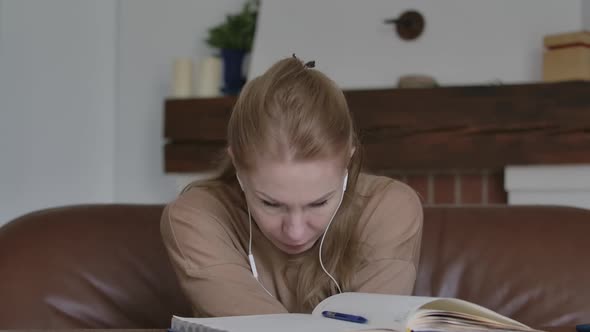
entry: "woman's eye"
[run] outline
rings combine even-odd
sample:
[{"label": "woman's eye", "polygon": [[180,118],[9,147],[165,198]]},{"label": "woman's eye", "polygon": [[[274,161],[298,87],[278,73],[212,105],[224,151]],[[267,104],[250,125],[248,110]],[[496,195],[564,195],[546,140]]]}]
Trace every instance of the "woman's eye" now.
[{"label": "woman's eye", "polygon": [[271,202],[264,200],[262,200],[262,202],[265,206],[269,207],[276,208],[280,207],[280,204]]},{"label": "woman's eye", "polygon": [[318,207],[324,206],[327,202],[327,200],[325,200],[323,201],[310,204],[310,206],[315,208]]}]

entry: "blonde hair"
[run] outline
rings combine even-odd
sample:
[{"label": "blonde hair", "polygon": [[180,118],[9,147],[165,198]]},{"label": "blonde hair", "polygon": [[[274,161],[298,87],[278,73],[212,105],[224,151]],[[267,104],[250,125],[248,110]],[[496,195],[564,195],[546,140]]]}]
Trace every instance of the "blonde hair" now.
[{"label": "blonde hair", "polygon": [[[360,147],[351,116],[344,95],[334,82],[322,73],[312,68],[312,63],[305,64],[294,56],[276,63],[262,75],[248,82],[238,98],[228,124],[227,143],[233,154],[233,160],[226,154],[217,175],[212,179],[191,184],[184,191],[194,186],[223,187],[237,187],[234,164],[240,171],[254,168],[258,159],[262,156],[276,160],[311,160],[337,156],[342,156],[343,167],[348,167],[348,185],[340,208],[334,219],[326,236],[322,251],[324,265],[340,284],[343,291],[350,291],[353,275],[360,263],[359,241],[354,230],[360,213],[358,196],[355,189],[362,162]],[[319,240],[306,254],[292,260],[288,266],[296,266],[297,276],[294,291],[299,312],[308,312],[324,298],[337,293],[337,287],[322,270],[318,260]],[[245,200],[237,203],[245,205]]]}]

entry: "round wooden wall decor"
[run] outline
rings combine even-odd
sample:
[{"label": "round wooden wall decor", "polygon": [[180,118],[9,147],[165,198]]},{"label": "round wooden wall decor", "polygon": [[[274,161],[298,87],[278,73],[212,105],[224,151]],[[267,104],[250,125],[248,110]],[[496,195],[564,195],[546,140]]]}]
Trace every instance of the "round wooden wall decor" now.
[{"label": "round wooden wall decor", "polygon": [[399,18],[395,19],[391,19],[385,20],[385,24],[395,24],[396,30],[399,36],[404,40],[412,40],[418,38],[422,33],[424,29],[425,25],[425,20],[423,16],[418,12],[414,10],[403,12]]}]

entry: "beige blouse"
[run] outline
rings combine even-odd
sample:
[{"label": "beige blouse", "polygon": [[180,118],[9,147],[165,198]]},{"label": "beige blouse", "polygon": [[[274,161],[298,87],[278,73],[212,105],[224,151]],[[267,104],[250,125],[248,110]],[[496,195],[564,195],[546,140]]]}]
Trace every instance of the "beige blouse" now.
[{"label": "beige blouse", "polygon": [[[294,295],[290,290],[295,280],[286,278],[283,271],[289,256],[278,249],[262,234],[254,221],[252,249],[261,282],[275,297],[270,297],[252,275],[248,261],[248,216],[241,190],[237,186],[220,188],[194,188],[183,194],[165,208],[161,221],[161,233],[179,282],[192,304],[194,315],[200,317],[293,312],[295,307]],[[369,245],[371,249],[363,258],[366,262],[357,272],[353,280],[353,291],[392,294],[411,294],[415,283],[420,250],[423,215],[421,202],[415,191],[405,184],[386,177],[361,174],[358,179],[356,191],[366,198],[357,229],[361,242]]]}]

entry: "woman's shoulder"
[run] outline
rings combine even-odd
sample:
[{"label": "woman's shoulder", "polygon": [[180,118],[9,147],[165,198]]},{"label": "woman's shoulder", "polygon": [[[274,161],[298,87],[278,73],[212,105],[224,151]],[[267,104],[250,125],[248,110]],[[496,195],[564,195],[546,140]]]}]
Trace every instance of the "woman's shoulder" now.
[{"label": "woman's shoulder", "polygon": [[403,232],[413,232],[418,230],[422,222],[422,204],[419,194],[408,185],[403,182],[388,177],[364,174],[359,177],[357,192],[366,199],[361,217],[361,221],[359,226],[367,230],[372,229],[390,228]]},{"label": "woman's shoulder", "polygon": [[[180,194],[172,201],[168,203],[165,209],[168,219],[175,220],[181,219],[188,220],[195,218],[214,220],[222,223],[230,219],[232,209],[237,208],[231,190],[222,186],[195,186]],[[205,216],[208,218],[201,218]]]},{"label": "woman's shoulder", "polygon": [[387,195],[389,199],[400,200],[416,200],[420,202],[420,198],[417,192],[404,182],[385,176],[369,174],[367,173],[361,173],[358,178],[356,191],[362,196],[374,200],[382,200]]},{"label": "woman's shoulder", "polygon": [[194,187],[181,194],[166,206],[163,212],[160,223],[160,231],[164,244],[168,249],[173,260],[182,267],[190,275],[211,266],[229,263],[236,264],[242,264],[246,262],[243,247],[245,232],[242,228],[238,228],[233,221],[233,212],[226,208],[225,198],[213,187]]}]

